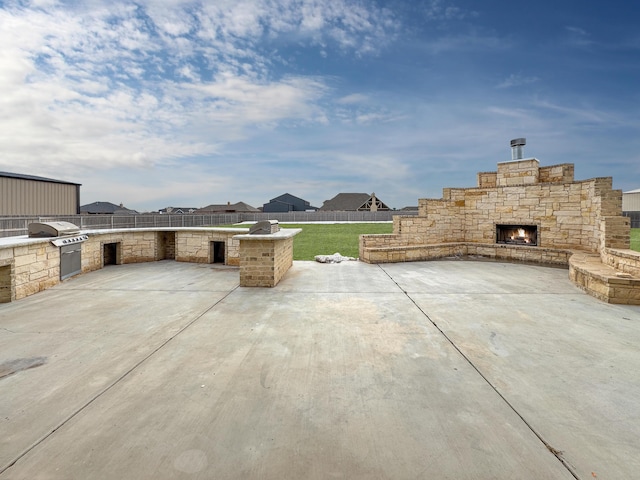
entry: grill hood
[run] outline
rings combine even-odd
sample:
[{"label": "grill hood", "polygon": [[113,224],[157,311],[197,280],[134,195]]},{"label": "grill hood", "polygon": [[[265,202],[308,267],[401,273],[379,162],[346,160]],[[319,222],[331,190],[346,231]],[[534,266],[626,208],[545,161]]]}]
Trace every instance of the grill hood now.
[{"label": "grill hood", "polygon": [[79,227],[69,222],[61,221],[54,221],[50,222],[35,222],[28,225],[28,237],[57,237],[67,235],[76,235],[80,233]]}]

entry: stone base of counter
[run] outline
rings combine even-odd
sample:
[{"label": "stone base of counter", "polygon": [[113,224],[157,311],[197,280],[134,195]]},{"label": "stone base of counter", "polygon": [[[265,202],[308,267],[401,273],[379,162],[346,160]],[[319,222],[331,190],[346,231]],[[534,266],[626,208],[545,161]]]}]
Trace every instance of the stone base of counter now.
[{"label": "stone base of counter", "polygon": [[[81,248],[81,272],[86,273],[100,269],[107,265],[115,265],[156,261],[169,259],[183,262],[204,263],[222,263],[226,265],[239,266],[239,241],[232,238],[240,233],[248,232],[248,229],[226,228],[187,227],[174,229],[160,228],[93,230],[83,231],[89,238],[79,244]],[[12,238],[4,238],[0,243],[0,303],[6,303],[24,298],[61,283],[60,266],[61,261],[60,248],[52,244],[53,238],[30,238],[23,236]]]},{"label": "stone base of counter", "polygon": [[[203,263],[219,263],[240,267],[240,286],[275,287],[293,263],[293,238],[301,229],[285,229],[273,234],[247,235],[248,229],[179,228],[175,229],[130,229],[85,231],[89,238],[81,244],[82,274],[97,270],[107,265],[113,265],[156,261],[169,259],[182,262]],[[53,245],[50,238],[33,238],[21,237],[0,242],[0,303],[6,303],[23,298],[56,285],[60,282],[60,248]]]},{"label": "stone base of counter", "polygon": [[0,303],[8,303],[15,300],[15,278],[13,261],[9,260],[0,260]]},{"label": "stone base of counter", "polygon": [[293,237],[301,231],[301,229],[285,229],[273,234],[245,235],[237,235],[233,238],[240,241],[240,286],[247,287],[275,287],[293,264]]}]

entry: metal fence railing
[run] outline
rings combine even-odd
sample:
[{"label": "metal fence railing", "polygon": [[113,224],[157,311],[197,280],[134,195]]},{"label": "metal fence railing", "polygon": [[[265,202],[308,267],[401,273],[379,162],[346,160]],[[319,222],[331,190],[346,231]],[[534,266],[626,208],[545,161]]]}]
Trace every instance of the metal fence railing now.
[{"label": "metal fence railing", "polygon": [[164,214],[108,215],[79,215],[0,217],[0,237],[18,236],[28,234],[28,225],[33,222],[64,221],[77,225],[81,230],[102,229],[137,228],[168,228],[210,226],[231,224],[246,221],[277,220],[282,223],[321,222],[373,222],[391,221],[394,215],[415,215],[418,211],[351,212],[338,211],[334,212],[295,212],[273,213],[235,213],[213,214],[184,214],[180,215]]},{"label": "metal fence railing", "polygon": [[629,217],[630,219],[631,228],[640,228],[640,212],[623,212],[623,215]]}]

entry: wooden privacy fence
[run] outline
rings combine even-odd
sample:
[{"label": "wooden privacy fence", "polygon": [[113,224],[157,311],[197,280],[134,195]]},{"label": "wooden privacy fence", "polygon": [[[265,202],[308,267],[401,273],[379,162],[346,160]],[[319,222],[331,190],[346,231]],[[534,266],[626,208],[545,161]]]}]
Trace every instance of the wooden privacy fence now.
[{"label": "wooden privacy fence", "polygon": [[246,221],[277,220],[282,223],[319,222],[356,222],[391,221],[393,215],[413,215],[418,213],[412,211],[356,212],[337,211],[333,212],[235,213],[211,214],[183,214],[179,215],[165,214],[107,215],[34,216],[5,217],[0,218],[0,237],[24,235],[28,234],[28,225],[33,222],[64,221],[77,225],[82,230],[103,229],[138,228],[172,228],[210,226],[231,224]]}]

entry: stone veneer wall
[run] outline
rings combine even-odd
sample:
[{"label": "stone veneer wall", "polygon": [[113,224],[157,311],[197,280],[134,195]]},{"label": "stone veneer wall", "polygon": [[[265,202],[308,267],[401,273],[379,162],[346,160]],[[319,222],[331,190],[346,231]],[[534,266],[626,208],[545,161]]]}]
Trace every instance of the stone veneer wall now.
[{"label": "stone veneer wall", "polygon": [[49,288],[59,283],[60,271],[60,259],[59,248],[48,243],[32,243],[8,249],[0,249],[0,264],[10,268],[8,282],[5,269],[4,280],[3,284],[8,286],[13,292],[8,295],[4,294],[0,302],[4,302],[16,300]]},{"label": "stone veneer wall", "polygon": [[563,249],[581,249],[598,252],[603,248],[629,248],[629,221],[621,215],[622,191],[612,189],[611,177],[577,181],[573,181],[573,165],[567,164],[540,168],[538,160],[532,159],[498,164],[498,171],[478,173],[478,188],[444,188],[442,199],[420,199],[418,217],[394,217],[394,234],[405,236],[406,244],[424,243],[429,244],[454,242],[495,243],[495,224],[536,225],[538,230],[538,246]]},{"label": "stone veneer wall", "polygon": [[114,243],[119,244],[118,253],[117,264],[141,263],[159,260],[157,253],[157,233],[154,231],[132,232],[117,232],[101,234],[94,234],[90,235],[88,240],[82,243],[82,273],[98,270],[104,267],[104,245]]},{"label": "stone veneer wall", "polygon": [[287,271],[292,266],[293,258],[293,236],[278,239],[274,234],[274,239],[251,239],[249,235],[240,238],[240,285],[246,287],[273,287],[277,285]]},{"label": "stone veneer wall", "polygon": [[[81,244],[82,251],[82,273],[98,270],[104,267],[104,244],[118,243],[116,263],[122,264],[146,262],[162,260],[173,252],[177,261],[204,263],[212,263],[210,241],[225,241],[225,261],[227,265],[239,265],[239,241],[232,237],[249,229],[187,229],[160,231],[153,229],[99,230],[86,232],[90,238]],[[21,299],[51,287],[60,283],[60,248],[53,245],[49,239],[38,239],[16,240],[16,244],[0,244],[0,303]],[[162,248],[165,234],[175,234],[175,247]],[[10,293],[6,294],[7,287]]]},{"label": "stone veneer wall", "polygon": [[176,233],[175,248],[175,258],[177,261],[198,263],[213,263],[211,243],[215,241],[225,243],[225,264],[236,266],[240,264],[239,252],[240,242],[232,237],[238,233],[229,234],[213,231],[206,232],[200,231],[196,232],[184,231],[180,231]]},{"label": "stone veneer wall", "polygon": [[8,260],[0,260],[0,303],[6,303],[11,302],[14,298],[14,283],[13,264],[12,260]]},{"label": "stone veneer wall", "polygon": [[603,263],[613,268],[617,271],[631,276],[636,278],[640,278],[640,252],[629,250],[622,250],[605,248],[600,256]]}]

